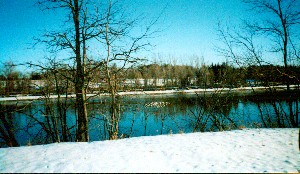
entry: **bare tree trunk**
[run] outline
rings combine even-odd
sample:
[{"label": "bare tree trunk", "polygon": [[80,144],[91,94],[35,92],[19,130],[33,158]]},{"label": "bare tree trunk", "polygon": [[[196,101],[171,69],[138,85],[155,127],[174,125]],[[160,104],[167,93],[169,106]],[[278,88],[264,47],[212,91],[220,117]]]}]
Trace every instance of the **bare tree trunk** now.
[{"label": "bare tree trunk", "polygon": [[[279,0],[277,0],[278,4],[279,15],[281,22],[281,23],[283,30],[283,36],[282,40],[283,44],[283,56],[285,71],[285,82],[287,87],[287,91],[289,94],[290,90],[290,81],[289,77],[287,56],[288,52],[288,48],[287,48],[289,36],[287,23],[286,18],[287,17],[283,16],[281,4],[281,1]],[[290,94],[289,95],[288,104],[289,110],[290,120],[293,127],[297,127],[297,125],[295,122],[292,106],[292,102]]]},{"label": "bare tree trunk", "polygon": [[89,141],[88,128],[88,122],[86,106],[85,100],[85,96],[84,81],[85,79],[81,57],[80,47],[81,43],[80,38],[80,25],[79,8],[79,4],[78,0],[74,0],[74,8],[72,12],[73,13],[73,17],[75,29],[75,39],[76,47],[75,45],[76,63],[76,78],[75,83],[76,103],[76,107],[78,116],[77,135],[77,141],[80,141],[85,142]]},{"label": "bare tree trunk", "polygon": [[258,100],[257,103],[256,103],[259,110],[260,116],[264,126],[264,128],[267,128],[267,125],[265,121],[264,116],[262,111],[261,106]]},{"label": "bare tree trunk", "polygon": [[283,35],[282,39],[283,45],[283,58],[285,70],[285,79],[287,87],[287,91],[290,91],[290,88],[289,77],[287,76],[288,72],[287,54],[288,37],[287,25],[286,22],[288,21],[286,21],[284,16],[283,16],[281,4],[281,0],[277,0],[278,4],[279,15],[283,31]]},{"label": "bare tree trunk", "polygon": [[5,140],[6,145],[10,147],[18,147],[19,145],[14,136],[12,137],[10,136],[11,132],[9,131],[7,135],[5,131],[0,125],[0,128],[1,138]]},{"label": "bare tree trunk", "polygon": [[296,121],[298,116],[296,115],[294,115],[293,109],[292,105],[293,107],[293,102],[290,98],[288,101],[289,112],[290,120],[290,121],[293,127],[297,127],[298,126],[298,122]]},{"label": "bare tree trunk", "polygon": [[0,119],[0,120],[4,126],[6,130],[6,132],[0,125],[0,133],[2,134],[0,134],[5,141],[7,145],[11,147],[15,147],[19,146],[19,145],[16,139],[15,138],[14,133],[12,127],[13,125],[9,123],[9,121],[5,119],[4,113],[2,113]]},{"label": "bare tree trunk", "polygon": [[[295,113],[296,121],[296,125],[298,128],[299,122],[299,115],[297,114],[300,114],[298,104],[298,100],[295,101],[296,105],[296,109]],[[300,143],[299,142],[299,144],[300,144]]]}]

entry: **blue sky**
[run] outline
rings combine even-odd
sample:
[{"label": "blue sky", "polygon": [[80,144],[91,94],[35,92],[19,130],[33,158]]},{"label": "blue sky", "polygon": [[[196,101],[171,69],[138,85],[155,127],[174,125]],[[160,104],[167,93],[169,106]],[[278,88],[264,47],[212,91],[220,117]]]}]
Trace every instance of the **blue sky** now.
[{"label": "blue sky", "polygon": [[[214,45],[218,45],[216,30],[218,21],[237,23],[239,19],[249,17],[251,13],[245,12],[247,7],[238,0],[126,0],[128,10],[134,9],[137,14],[141,13],[145,14],[151,18],[156,16],[166,7],[161,20],[154,26],[164,30],[155,38],[151,41],[155,46],[148,52],[140,53],[151,59],[159,54],[164,57],[164,61],[168,61],[169,57],[173,57],[177,58],[179,63],[188,64],[193,56],[203,57],[206,64],[226,61],[214,51]],[[44,56],[48,54],[46,50],[41,47],[30,49],[34,42],[33,37],[39,37],[46,30],[54,30],[61,27],[64,14],[58,11],[41,11],[38,7],[34,5],[35,0],[0,0],[0,21],[1,25],[0,30],[0,62],[12,61],[17,63],[21,63],[25,61],[31,61],[35,62],[43,60]]]}]

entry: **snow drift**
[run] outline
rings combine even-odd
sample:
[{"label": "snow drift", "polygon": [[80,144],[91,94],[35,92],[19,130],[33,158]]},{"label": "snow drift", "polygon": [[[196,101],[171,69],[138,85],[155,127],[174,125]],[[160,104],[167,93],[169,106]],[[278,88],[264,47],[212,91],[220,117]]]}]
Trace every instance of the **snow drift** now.
[{"label": "snow drift", "polygon": [[4,148],[0,149],[0,172],[108,172],[296,172],[300,171],[299,135],[299,129],[287,128],[289,129],[248,129],[231,131],[219,132],[196,133],[140,137],[110,141],[103,141],[84,143],[60,143],[12,148]]}]

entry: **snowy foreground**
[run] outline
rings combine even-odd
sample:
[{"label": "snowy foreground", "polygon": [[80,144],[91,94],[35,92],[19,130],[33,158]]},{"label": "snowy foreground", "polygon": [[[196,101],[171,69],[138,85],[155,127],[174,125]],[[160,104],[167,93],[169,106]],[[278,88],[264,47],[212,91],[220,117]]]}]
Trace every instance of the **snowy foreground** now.
[{"label": "snowy foreground", "polygon": [[111,141],[104,141],[85,143],[65,143],[12,148],[4,148],[0,149],[0,172],[104,172],[290,172],[297,173],[300,169],[299,134],[299,129],[247,129],[222,132],[194,133],[156,136],[140,137]]}]

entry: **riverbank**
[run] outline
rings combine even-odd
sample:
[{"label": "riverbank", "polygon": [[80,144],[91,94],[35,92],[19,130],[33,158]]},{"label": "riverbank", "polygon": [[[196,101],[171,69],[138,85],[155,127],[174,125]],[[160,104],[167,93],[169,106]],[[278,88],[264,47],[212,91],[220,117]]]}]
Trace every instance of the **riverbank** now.
[{"label": "riverbank", "polygon": [[[253,92],[264,91],[268,89],[270,87],[241,87],[239,88],[218,88],[200,89],[196,89],[176,90],[170,90],[150,91],[137,91],[123,92],[119,92],[118,95],[151,95],[170,94],[183,94],[208,93],[212,93],[217,91],[226,93],[227,92],[232,92],[249,93]],[[0,102],[3,101],[13,101],[32,100],[36,100],[43,99],[46,97],[44,96],[29,96],[17,95],[13,97],[0,97]],[[91,97],[104,96],[111,95],[108,93],[101,93],[99,94],[87,94],[87,97]],[[287,86],[281,85],[279,86],[271,86],[271,88],[273,88],[277,90],[285,90]],[[293,89],[298,89],[298,85],[291,85],[290,88]],[[69,98],[74,98],[76,97],[75,93],[67,96]],[[52,95],[48,96],[51,99],[59,97],[57,96],[59,95]],[[64,98],[66,97],[65,95],[61,95],[60,97]]]},{"label": "riverbank", "polygon": [[172,173],[198,172],[213,173],[225,172],[240,173],[262,173],[285,172],[298,173],[300,169],[299,146],[299,129],[290,128],[288,129],[249,129],[219,132],[193,133],[140,137],[117,140],[105,141],[99,141],[84,143],[58,143],[23,147],[5,148],[0,148],[0,172],[3,173],[54,173],[66,172],[69,173],[99,173],[117,173],[130,172],[137,173],[142,172],[159,173],[163,172]]}]

